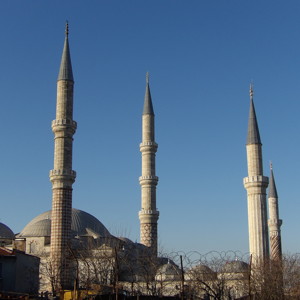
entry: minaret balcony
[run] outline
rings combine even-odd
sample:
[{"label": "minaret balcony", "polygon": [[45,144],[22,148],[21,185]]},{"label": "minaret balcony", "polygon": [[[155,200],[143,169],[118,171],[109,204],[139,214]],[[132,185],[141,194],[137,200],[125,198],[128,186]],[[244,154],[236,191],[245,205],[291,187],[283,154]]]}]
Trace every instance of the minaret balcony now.
[{"label": "minaret balcony", "polygon": [[54,169],[52,170],[50,170],[50,175],[49,173],[50,181],[61,180],[67,180],[74,182],[76,177],[76,171],[72,170]]},{"label": "minaret balcony", "polygon": [[144,184],[155,184],[155,186],[158,182],[159,178],[157,176],[153,175],[148,175],[144,176],[141,176],[139,177],[139,181],[141,185]]},{"label": "minaret balcony", "polygon": [[69,119],[56,119],[52,121],[52,128],[54,132],[57,128],[57,127],[59,128],[58,130],[70,127],[75,131],[77,129],[77,125],[76,121]]},{"label": "minaret balcony", "polygon": [[141,214],[148,214],[159,215],[159,211],[155,210],[149,210],[151,209],[145,210],[147,209],[143,209],[138,213]]},{"label": "minaret balcony", "polygon": [[247,186],[251,187],[267,187],[269,182],[269,178],[265,176],[261,175],[255,175],[257,176],[253,176],[245,177],[243,180],[244,186],[247,187]]},{"label": "minaret balcony", "polygon": [[156,152],[158,147],[158,144],[153,141],[147,141],[140,143],[140,150],[141,152],[146,151],[151,151]]},{"label": "minaret balcony", "polygon": [[149,223],[156,222],[158,220],[159,216],[159,211],[155,210],[147,210],[141,209],[143,210],[139,211],[139,219],[145,222],[145,223]]},{"label": "minaret balcony", "polygon": [[268,225],[271,226],[273,226],[277,228],[281,226],[282,224],[282,220],[280,219],[269,219],[268,221]]}]

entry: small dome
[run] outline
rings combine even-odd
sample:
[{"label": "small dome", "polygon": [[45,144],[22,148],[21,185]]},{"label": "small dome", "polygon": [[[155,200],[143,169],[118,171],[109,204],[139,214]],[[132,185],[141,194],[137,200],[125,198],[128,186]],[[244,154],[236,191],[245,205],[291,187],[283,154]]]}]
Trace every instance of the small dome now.
[{"label": "small dome", "polygon": [[[72,209],[72,224],[71,222],[72,237],[79,236],[93,236],[94,238],[99,237],[106,237],[111,236],[109,232],[106,228],[98,219],[91,215],[83,211],[73,208]],[[51,217],[52,211],[50,210],[39,215],[29,222],[20,233],[18,237],[42,237],[51,235]]]},{"label": "small dome", "polygon": [[228,262],[224,265],[222,269],[222,273],[245,273],[249,271],[249,265],[242,261],[236,260],[234,261]]},{"label": "small dome", "polygon": [[193,268],[191,269],[197,272],[202,274],[213,273],[213,272],[208,266],[204,265],[197,265]]},{"label": "small dome", "polygon": [[180,276],[181,272],[178,266],[174,264],[170,263],[168,263],[159,267],[159,268],[156,273],[156,279],[159,280],[180,280]]},{"label": "small dome", "polygon": [[0,223],[0,239],[12,239],[10,240],[14,239],[15,236],[13,232],[9,227],[2,223]]},{"label": "small dome", "polygon": [[177,266],[170,263],[168,263],[163,265],[158,269],[157,274],[176,275],[180,274],[180,270]]},{"label": "small dome", "polygon": [[216,273],[211,270],[208,266],[201,264],[195,266],[186,272],[185,277],[188,280],[211,280],[216,278]]}]

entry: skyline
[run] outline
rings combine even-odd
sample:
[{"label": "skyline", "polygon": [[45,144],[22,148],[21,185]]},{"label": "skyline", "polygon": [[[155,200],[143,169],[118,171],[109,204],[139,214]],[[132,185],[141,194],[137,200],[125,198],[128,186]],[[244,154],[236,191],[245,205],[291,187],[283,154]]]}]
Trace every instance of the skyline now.
[{"label": "skyline", "polygon": [[51,208],[51,185],[48,172],[53,168],[53,136],[50,122],[55,119],[56,83],[63,46],[65,19],[70,23],[70,47],[75,83],[74,92],[74,120],[79,124],[74,139],[73,169],[78,173],[73,188],[73,207],[83,210],[97,217],[113,234],[125,236],[139,242],[139,225],[138,212],[141,206],[139,178],[141,174],[141,154],[139,149],[145,88],[145,75],[149,70],[151,92],[155,115],[157,151],[156,163],[159,180],[157,188],[157,205],[160,215],[158,225],[159,245],[167,251],[197,251],[201,252],[230,250],[248,252],[247,196],[242,179],[247,176],[246,143],[249,108],[249,83],[254,81],[254,101],[263,148],[264,175],[270,177],[269,161],[272,160],[279,199],[283,252],[300,252],[300,241],[295,237],[300,224],[298,214],[300,207],[297,184],[298,180],[299,122],[300,45],[297,29],[300,25],[297,15],[300,5],[297,1],[290,1],[288,5],[281,1],[226,2],[191,1],[188,5],[178,1],[153,2],[119,1],[84,3],[67,1],[39,2],[4,1],[0,3],[2,47],[0,80],[2,104],[2,164],[0,196],[6,210],[0,217],[0,221],[17,233],[33,218]]}]

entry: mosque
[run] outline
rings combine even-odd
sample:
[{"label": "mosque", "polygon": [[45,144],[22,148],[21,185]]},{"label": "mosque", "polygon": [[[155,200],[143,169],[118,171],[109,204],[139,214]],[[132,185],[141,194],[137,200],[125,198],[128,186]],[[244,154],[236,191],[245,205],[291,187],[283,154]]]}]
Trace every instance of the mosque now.
[{"label": "mosque", "polygon": [[[56,119],[52,121],[52,130],[54,134],[54,168],[50,172],[50,180],[52,184],[52,209],[37,216],[26,225],[20,233],[16,235],[4,224],[0,223],[0,237],[1,247],[13,243],[13,247],[26,253],[40,257],[42,262],[51,261],[51,278],[55,277],[54,288],[70,289],[74,286],[74,271],[74,249],[81,249],[81,259],[83,249],[95,254],[95,249],[101,249],[102,253],[109,253],[113,256],[122,251],[122,257],[129,257],[131,267],[141,270],[141,266],[137,263],[138,257],[145,261],[145,253],[149,257],[154,257],[158,262],[157,275],[161,280],[171,276],[180,281],[180,275],[179,268],[165,258],[157,258],[158,225],[159,213],[156,206],[156,187],[158,183],[155,167],[155,158],[158,146],[155,140],[155,117],[150,90],[148,74],[146,80],[146,87],[142,120],[142,140],[140,147],[142,158],[142,173],[139,179],[141,187],[141,209],[139,213],[140,227],[140,243],[135,243],[126,238],[113,236],[99,220],[90,214],[72,207],[72,186],[76,178],[76,173],[72,168],[73,135],[76,131],[77,123],[73,119],[73,94],[74,82],[69,45],[69,35],[67,24],[62,58],[57,83]],[[262,147],[253,99],[253,87],[250,85],[250,107],[247,143],[248,176],[244,178],[244,186],[247,191],[248,205],[249,244],[251,254],[255,259],[264,260],[281,258],[281,240],[280,227],[283,222],[279,219],[278,198],[272,167],[270,178],[263,176]],[[119,266],[124,281],[131,282],[129,267]],[[266,191],[269,184],[268,206]],[[135,276],[143,276],[140,272],[135,272]],[[238,265],[244,270],[248,266]],[[269,221],[267,211],[269,207]],[[76,257],[78,271],[78,261]]]}]

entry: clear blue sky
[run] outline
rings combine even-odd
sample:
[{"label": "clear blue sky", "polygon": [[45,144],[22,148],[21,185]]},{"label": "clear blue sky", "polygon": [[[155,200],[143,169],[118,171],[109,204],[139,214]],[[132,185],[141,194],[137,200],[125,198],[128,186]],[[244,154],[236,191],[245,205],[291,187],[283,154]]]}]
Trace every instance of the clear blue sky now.
[{"label": "clear blue sky", "polygon": [[0,96],[1,106],[0,189],[1,209],[0,220],[17,233],[35,216],[51,208],[51,186],[48,175],[53,166],[53,135],[50,125],[55,116],[56,82],[63,46],[65,19],[70,23],[70,44],[75,82],[74,118],[78,123],[78,129],[74,138],[74,170],[78,171],[74,188],[73,206],[93,214],[114,234],[127,236],[134,241],[139,240],[140,188],[138,178],[141,174],[141,156],[139,150],[141,139],[141,117],[145,87],[145,72],[150,71],[150,83],[156,118],[156,140],[159,145],[157,156],[157,174],[160,180],[157,191],[157,205],[160,212],[159,227],[159,243],[165,251],[196,250],[200,252],[231,250],[248,251],[247,201],[242,179],[247,175],[245,147],[249,105],[249,82],[254,80],[254,98],[263,146],[264,174],[269,175],[268,161],[272,159],[280,202],[280,215],[283,220],[282,235],[284,252],[300,252],[300,204],[299,187],[300,109],[300,1],[191,0],[187,1],[155,0],[25,1],[1,0],[0,5]]}]

